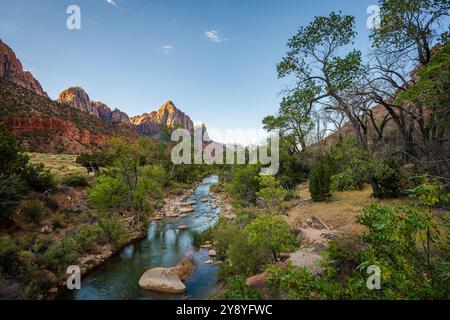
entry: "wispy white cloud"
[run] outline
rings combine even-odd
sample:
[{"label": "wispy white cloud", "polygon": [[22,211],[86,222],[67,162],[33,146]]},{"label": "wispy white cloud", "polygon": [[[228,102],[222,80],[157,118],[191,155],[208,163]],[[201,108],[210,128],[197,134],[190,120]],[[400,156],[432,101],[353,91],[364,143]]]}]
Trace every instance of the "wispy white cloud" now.
[{"label": "wispy white cloud", "polygon": [[168,53],[170,50],[174,48],[174,46],[169,44],[167,44],[162,47],[164,53]]},{"label": "wispy white cloud", "polygon": [[106,2],[112,5],[117,6],[117,3],[113,0],[106,0]]},{"label": "wispy white cloud", "polygon": [[[205,31],[204,33],[207,37],[210,40],[217,43],[221,43],[222,41],[223,40],[219,34],[219,32],[215,30],[210,30],[212,31]],[[227,40],[228,39],[223,39],[225,40]]]}]

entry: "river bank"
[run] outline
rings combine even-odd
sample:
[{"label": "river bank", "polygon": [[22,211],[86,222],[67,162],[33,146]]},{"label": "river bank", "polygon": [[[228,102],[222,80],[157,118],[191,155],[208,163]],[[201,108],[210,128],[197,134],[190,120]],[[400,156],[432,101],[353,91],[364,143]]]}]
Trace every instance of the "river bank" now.
[{"label": "river bank", "polygon": [[[160,210],[151,223],[144,238],[125,247],[122,251],[115,254],[98,266],[83,275],[81,290],[66,292],[57,298],[70,300],[127,299],[206,299],[213,292],[217,285],[217,266],[204,263],[209,257],[207,248],[198,250],[193,247],[193,233],[202,231],[216,224],[219,218],[220,208],[212,208],[216,197],[209,194],[209,188],[218,181],[217,177],[213,176],[204,179],[201,184],[194,189],[192,194],[188,191],[166,198],[166,205],[183,204],[195,202],[194,211],[184,216],[176,217],[164,214]],[[189,257],[196,267],[191,277],[184,282],[187,289],[184,294],[172,295],[142,290],[138,286],[138,281],[144,272],[153,267],[163,267],[170,268],[182,261],[185,257]]]}]

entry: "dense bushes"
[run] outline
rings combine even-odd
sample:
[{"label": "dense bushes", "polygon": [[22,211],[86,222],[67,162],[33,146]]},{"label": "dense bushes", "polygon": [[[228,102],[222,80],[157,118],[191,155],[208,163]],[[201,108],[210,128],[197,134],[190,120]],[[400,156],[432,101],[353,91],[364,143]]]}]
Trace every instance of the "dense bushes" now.
[{"label": "dense bushes", "polygon": [[99,176],[96,180],[94,185],[91,190],[89,196],[89,203],[94,207],[100,209],[106,209],[119,208],[127,202],[128,190],[126,186],[120,179],[107,176]]},{"label": "dense bushes", "polygon": [[15,137],[7,131],[4,125],[0,123],[0,209],[0,223],[4,224],[5,222],[9,221],[10,214],[17,208],[21,197],[29,190],[38,191],[45,191],[54,188],[55,184],[53,177],[48,170],[44,170],[43,165],[30,165],[28,156],[21,152]]},{"label": "dense bushes", "polygon": [[10,216],[18,205],[22,196],[24,186],[22,180],[16,175],[7,176],[0,173],[0,226],[6,221],[8,220]]},{"label": "dense bushes", "polygon": [[99,220],[99,225],[108,239],[113,244],[118,247],[124,244],[128,239],[129,233],[127,228],[123,220],[120,217],[114,216],[112,217],[106,217]]},{"label": "dense bushes", "polygon": [[46,209],[43,204],[40,200],[33,200],[29,202],[28,202],[22,210],[22,211],[25,216],[30,222],[39,223],[45,214],[46,210]]},{"label": "dense bushes", "polygon": [[226,185],[226,191],[237,201],[242,204],[255,204],[257,198],[256,194],[259,190],[260,186],[259,179],[259,172],[260,168],[256,165],[249,165],[245,166],[237,166],[232,169],[231,177],[231,181]]},{"label": "dense bushes", "polygon": [[223,294],[223,298],[227,300],[261,300],[261,295],[259,291],[246,285],[246,277],[241,275],[230,277],[227,281],[227,289]]},{"label": "dense bushes", "polygon": [[[439,233],[433,220],[433,216],[429,212],[407,206],[383,206],[373,205],[366,208],[358,218],[358,222],[367,227],[368,232],[361,239],[353,238],[339,238],[333,241],[325,252],[324,273],[321,277],[315,277],[306,270],[288,268],[283,270],[274,266],[268,269],[269,273],[268,282],[270,287],[275,293],[290,299],[306,299],[318,296],[322,299],[448,299],[450,295],[450,289],[448,283],[447,245],[439,237]],[[368,276],[367,271],[369,266],[376,266],[380,268],[381,286],[380,290],[372,290],[367,287]]]},{"label": "dense bushes", "polygon": [[312,198],[315,202],[319,202],[326,201],[330,198],[331,194],[331,169],[329,157],[325,157],[320,159],[318,163],[311,169],[309,176],[309,190]]},{"label": "dense bushes", "polygon": [[87,177],[80,175],[75,175],[74,174],[67,176],[63,177],[61,183],[66,186],[73,187],[88,187],[89,185],[89,183]]},{"label": "dense bushes", "polygon": [[276,253],[289,252],[295,248],[298,243],[294,234],[289,231],[289,226],[282,216],[266,214],[261,214],[244,229],[248,237],[249,243],[253,245],[259,245],[269,250],[273,255],[276,260]]},{"label": "dense bushes", "polygon": [[333,175],[331,179],[332,183],[332,190],[338,191],[351,190],[358,190],[362,188],[364,184],[369,182],[370,180],[372,162],[368,153],[357,146],[357,142],[352,138],[347,138],[334,147],[330,151],[330,155],[332,163],[332,167]]},{"label": "dense bushes", "polygon": [[401,180],[400,167],[398,163],[395,159],[389,159],[382,161],[379,165],[375,167],[375,171],[372,177],[372,181],[373,195],[377,198],[383,199],[384,198],[395,198],[399,196],[401,192]]}]

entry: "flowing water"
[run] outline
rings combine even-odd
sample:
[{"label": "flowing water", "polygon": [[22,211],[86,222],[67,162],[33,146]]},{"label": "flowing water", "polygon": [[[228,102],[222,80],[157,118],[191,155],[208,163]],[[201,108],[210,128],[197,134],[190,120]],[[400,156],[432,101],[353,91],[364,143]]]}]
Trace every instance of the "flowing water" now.
[{"label": "flowing water", "polygon": [[[216,184],[218,179],[215,175],[205,179],[195,190],[192,196],[188,197],[186,201],[196,200],[195,211],[184,218],[166,218],[158,222],[151,222],[148,231],[147,237],[139,242],[128,246],[118,255],[112,258],[97,269],[82,278],[81,290],[68,292],[59,298],[66,299],[85,300],[156,299],[205,299],[213,292],[217,284],[216,270],[217,266],[203,263],[209,259],[207,249],[196,250],[193,246],[193,232],[200,232],[216,224],[218,220],[220,208],[213,209],[209,202],[202,202],[202,198],[210,196],[209,189],[211,185]],[[142,274],[149,269],[155,267],[173,267],[186,256],[190,256],[196,266],[194,273],[185,283],[187,289],[186,293],[180,295],[166,294],[143,290],[137,285]],[[183,224],[190,228],[186,230],[176,229]]]}]

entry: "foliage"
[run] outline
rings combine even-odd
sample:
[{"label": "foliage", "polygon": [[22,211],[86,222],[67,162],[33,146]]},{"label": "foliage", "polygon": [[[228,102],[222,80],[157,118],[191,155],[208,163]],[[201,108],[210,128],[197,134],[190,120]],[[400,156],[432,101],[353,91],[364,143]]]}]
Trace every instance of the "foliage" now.
[{"label": "foliage", "polygon": [[104,232],[102,228],[97,224],[92,225],[83,225],[79,226],[75,232],[74,236],[82,252],[93,252],[97,245],[99,239],[104,236]]},{"label": "foliage", "polygon": [[127,199],[127,187],[120,179],[102,175],[97,178],[90,192],[89,197],[89,203],[94,207],[100,209],[107,209],[118,208],[122,206],[126,203]]},{"label": "foliage", "polygon": [[354,138],[347,138],[331,149],[330,154],[333,164],[333,170],[335,173],[332,177],[332,190],[338,191],[353,190],[360,190],[365,183],[369,182],[372,163],[369,154],[364,150],[358,147]]},{"label": "foliage", "polygon": [[379,165],[375,167],[374,173],[372,177],[373,194],[377,198],[383,199],[384,198],[394,198],[398,197],[401,191],[401,178],[400,167],[398,161],[394,159],[389,159],[382,161]]},{"label": "foliage", "polygon": [[67,176],[63,177],[62,182],[63,185],[71,187],[88,187],[89,185],[89,183],[87,177],[80,175],[75,175],[74,174]]},{"label": "foliage", "polygon": [[259,167],[255,165],[248,165],[246,166],[237,166],[232,169],[231,181],[226,185],[226,189],[227,193],[231,195],[234,199],[241,203],[246,204],[254,204],[256,201],[256,194],[259,190],[260,185],[259,182]]},{"label": "foliage", "polygon": [[282,270],[279,266],[271,265],[267,270],[268,274],[267,281],[269,289],[271,290],[272,294],[281,296],[291,300],[302,300],[311,299],[317,288],[318,281],[309,271],[304,268],[295,268],[290,265],[286,268]]},{"label": "foliage", "polygon": [[28,202],[22,211],[29,221],[36,223],[39,223],[42,219],[46,211],[46,210],[43,204],[40,200],[33,200],[29,202]]},{"label": "foliage", "polygon": [[[431,214],[408,206],[394,206],[394,207],[371,205],[365,209],[358,218],[358,222],[366,226],[368,230],[361,239],[355,236],[344,237],[333,240],[323,255],[325,260],[322,266],[324,272],[321,277],[314,277],[307,271],[303,269],[294,269],[290,267],[284,270],[278,267],[269,267],[268,283],[274,294],[278,294],[288,299],[309,299],[318,296],[322,299],[448,299],[450,292],[448,282],[444,281],[446,275],[445,266],[447,247],[440,248],[439,232],[436,227]],[[381,271],[381,290],[369,290],[366,283],[368,278],[367,268],[372,265],[378,266]]]},{"label": "foliage", "polygon": [[450,204],[450,193],[446,193],[443,184],[439,180],[435,179],[431,179],[426,176],[421,177],[422,183],[414,188],[408,190],[410,196],[414,198],[418,198],[421,204],[425,206],[433,206],[440,203],[445,204]]},{"label": "foliage", "polygon": [[56,183],[53,174],[47,169],[45,169],[43,164],[39,164],[35,165],[29,164],[28,166],[24,167],[22,172],[22,176],[27,186],[32,190],[42,192],[55,189]]},{"label": "foliage", "polygon": [[117,247],[124,245],[128,239],[129,233],[124,221],[120,217],[116,216],[108,217],[99,219],[99,225],[103,230],[104,234],[106,235],[110,242],[114,244]]},{"label": "foliage", "polygon": [[267,209],[269,213],[278,213],[282,211],[282,203],[286,195],[286,191],[281,187],[279,182],[272,176],[260,176],[260,190],[256,194],[259,198],[264,204],[265,208]]},{"label": "foliage", "polygon": [[3,221],[8,220],[10,216],[18,206],[22,196],[23,188],[23,183],[21,179],[16,175],[6,176],[0,173],[0,221],[3,220]]},{"label": "foliage", "polygon": [[73,264],[78,258],[80,254],[81,250],[79,244],[75,238],[71,235],[67,235],[60,240],[55,241],[40,258],[40,262],[51,270],[57,273],[66,270],[67,266]]},{"label": "foliage", "polygon": [[290,231],[289,226],[282,216],[266,214],[262,214],[245,228],[245,233],[247,234],[250,244],[255,245],[259,245],[270,250],[273,254],[276,260],[276,253],[288,252],[296,247],[298,243],[295,235]]},{"label": "foliage", "polygon": [[428,64],[430,57],[430,52],[433,40],[437,36],[436,31],[441,23],[449,14],[450,6],[447,0],[380,0],[380,23],[379,28],[374,29],[371,36],[373,40],[375,47],[388,47],[390,52],[396,53],[399,58],[412,54],[417,55],[417,60],[422,64]]},{"label": "foliage", "polygon": [[313,201],[318,202],[327,201],[331,196],[331,169],[329,157],[325,157],[320,159],[318,163],[311,169],[309,176],[309,190]]},{"label": "foliage", "polygon": [[252,242],[244,233],[237,233],[231,240],[227,251],[227,255],[229,263],[228,265],[223,265],[220,271],[220,276],[224,278],[231,275],[240,275],[251,276],[259,273],[263,271],[263,267],[269,262],[270,262],[271,254],[270,248],[261,243]]},{"label": "foliage", "polygon": [[246,276],[238,275],[228,278],[227,283],[227,290],[223,294],[223,298],[226,300],[261,300],[261,295],[259,291],[246,285]]}]

